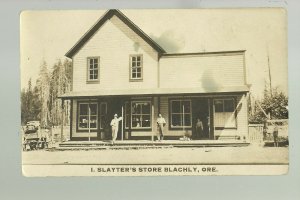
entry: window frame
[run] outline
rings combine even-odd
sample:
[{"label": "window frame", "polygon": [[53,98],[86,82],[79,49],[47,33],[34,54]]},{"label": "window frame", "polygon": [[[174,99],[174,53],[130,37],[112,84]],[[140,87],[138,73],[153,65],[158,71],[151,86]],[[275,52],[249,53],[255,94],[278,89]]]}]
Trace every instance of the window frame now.
[{"label": "window frame", "polygon": [[[130,129],[133,130],[152,130],[152,122],[153,124],[152,117],[152,101],[150,100],[134,100],[130,102]],[[131,112],[133,112],[132,105],[135,103],[149,103],[150,107],[150,113],[148,114],[138,114],[141,115],[148,115],[150,116],[149,120],[150,118],[150,126],[148,127],[135,127],[132,125],[133,121],[133,115],[136,115]]]},{"label": "window frame", "polygon": [[[187,130],[191,130],[193,125],[192,120],[193,122],[193,116],[192,112],[193,114],[192,105],[192,100],[190,99],[181,99],[175,98],[177,99],[169,99],[169,129],[172,130],[180,130],[184,129]],[[173,113],[172,108],[172,102],[174,102],[175,101],[179,101],[181,106],[183,101],[188,101],[190,104],[190,111],[189,113],[185,113],[185,114],[189,114],[190,116],[190,126],[181,126],[183,125],[177,126],[173,126],[172,124],[172,120],[173,114],[181,114],[182,117],[183,112],[177,113]],[[181,109],[182,105],[180,108]]]},{"label": "window frame", "polygon": [[[233,111],[229,111],[231,114],[231,112],[235,112],[236,109],[234,108],[236,107],[235,98],[216,98],[218,99],[214,99],[213,102],[214,108],[214,112],[216,112],[215,109],[215,101],[222,101],[223,103],[223,107],[221,112],[220,113],[226,112],[225,109],[225,101],[228,100],[232,100],[233,106]],[[227,112],[228,114],[228,111]]]},{"label": "window frame", "polygon": [[[107,102],[100,102],[100,106],[98,108],[99,112],[100,111],[98,115],[99,127],[101,131],[102,129],[103,131],[104,127],[102,127],[102,116],[107,116],[108,112],[106,111],[108,111],[107,106]],[[106,113],[102,114],[102,110],[101,110],[103,103],[105,106],[105,112]]]},{"label": "window frame", "polygon": [[[129,55],[129,79],[131,82],[142,81],[143,81],[143,55],[141,54],[133,54]],[[132,74],[133,70],[131,69],[133,69],[132,64],[132,58],[134,57],[140,57],[140,64],[139,68],[141,68],[141,77],[139,78],[133,78]],[[137,66],[136,68],[138,68]]]},{"label": "window frame", "polygon": [[[125,117],[124,121],[125,129],[130,129],[131,127],[131,102],[129,101],[125,101],[124,104],[124,117]],[[127,122],[129,125],[130,126],[127,126]],[[128,109],[128,113],[127,111]]]},{"label": "window frame", "polygon": [[[79,123],[80,117],[81,116],[86,116],[84,115],[80,115],[80,105],[83,104],[88,104],[86,105],[92,104],[96,104],[97,106],[96,113],[97,111],[96,118],[96,128],[90,128],[91,132],[96,132],[98,130],[99,124],[99,103],[97,101],[93,101],[87,102],[89,101],[79,101],[81,102],[77,102],[77,108],[76,119],[77,117],[76,122],[77,120],[76,127],[76,131],[79,132],[86,132],[90,129],[87,127],[88,128],[83,128],[79,127],[80,121]],[[93,116],[95,116],[94,114]]]},{"label": "window frame", "polygon": [[[86,73],[87,78],[86,82],[89,83],[99,83],[100,81],[100,57],[98,56],[93,56],[91,57],[87,57],[87,75]],[[90,79],[90,60],[93,59],[97,59],[98,61],[98,70],[97,79]]]},{"label": "window frame", "polygon": [[[236,97],[223,97],[221,98],[217,98],[213,99],[213,113],[214,119],[216,114],[217,113],[233,113],[234,115],[234,126],[227,126],[229,127],[223,126],[215,126],[213,127],[217,130],[230,129],[237,129],[237,101]],[[225,112],[225,100],[232,100],[233,106],[233,111],[227,112]],[[221,101],[219,100],[223,101],[223,110],[222,112],[216,112],[215,110],[215,101]]]}]

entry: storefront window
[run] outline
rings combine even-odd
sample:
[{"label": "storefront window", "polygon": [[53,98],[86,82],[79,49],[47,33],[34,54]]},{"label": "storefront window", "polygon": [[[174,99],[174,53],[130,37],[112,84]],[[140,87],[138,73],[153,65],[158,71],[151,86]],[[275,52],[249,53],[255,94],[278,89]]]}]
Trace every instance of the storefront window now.
[{"label": "storefront window", "polygon": [[98,104],[96,103],[79,103],[78,120],[78,129],[81,130],[88,130],[89,128],[95,130],[93,129],[97,129],[98,119]]},{"label": "storefront window", "polygon": [[184,127],[189,128],[193,125],[191,125],[192,120],[191,105],[191,101],[189,100],[171,100],[171,107],[170,105],[171,111],[171,127],[174,128],[182,128]]},{"label": "storefront window", "polygon": [[149,101],[133,101],[131,104],[131,126],[133,129],[144,128],[151,128],[151,102]]}]

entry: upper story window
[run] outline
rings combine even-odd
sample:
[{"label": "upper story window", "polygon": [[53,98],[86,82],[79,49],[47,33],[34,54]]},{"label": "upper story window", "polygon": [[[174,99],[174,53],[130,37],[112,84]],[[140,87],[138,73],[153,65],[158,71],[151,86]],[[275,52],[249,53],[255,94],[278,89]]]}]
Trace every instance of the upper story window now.
[{"label": "upper story window", "polygon": [[142,80],[143,76],[143,62],[142,55],[131,55],[130,58],[130,80]]},{"label": "upper story window", "polygon": [[99,81],[99,61],[100,61],[99,57],[91,57],[87,59],[88,64],[87,64],[88,69],[87,76],[87,81]]}]

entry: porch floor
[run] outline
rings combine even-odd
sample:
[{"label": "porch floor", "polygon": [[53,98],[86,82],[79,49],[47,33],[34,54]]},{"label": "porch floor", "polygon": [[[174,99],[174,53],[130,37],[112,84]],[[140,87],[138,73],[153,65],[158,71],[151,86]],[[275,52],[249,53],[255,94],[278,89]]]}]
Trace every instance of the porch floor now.
[{"label": "porch floor", "polygon": [[251,143],[242,141],[232,140],[188,140],[190,141],[182,140],[164,140],[160,141],[142,140],[125,140],[121,141],[116,140],[113,145],[110,141],[69,141],[63,142],[59,144],[58,150],[79,149],[113,149],[148,148],[161,148],[184,147],[238,147],[247,146]]}]

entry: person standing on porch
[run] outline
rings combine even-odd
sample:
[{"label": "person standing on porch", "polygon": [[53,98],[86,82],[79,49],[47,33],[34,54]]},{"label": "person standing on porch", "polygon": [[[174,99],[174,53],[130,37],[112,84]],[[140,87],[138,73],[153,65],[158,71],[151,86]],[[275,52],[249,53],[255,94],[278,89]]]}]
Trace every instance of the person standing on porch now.
[{"label": "person standing on porch", "polygon": [[164,132],[164,126],[166,125],[166,121],[165,120],[162,116],[163,115],[159,114],[157,120],[158,133],[157,135],[158,141],[163,140]]},{"label": "person standing on porch", "polygon": [[110,124],[112,128],[112,143],[114,143],[116,139],[118,134],[119,122],[120,121],[122,120],[122,117],[119,117],[119,119],[117,114],[114,115],[114,120],[113,118]]},{"label": "person standing on porch", "polygon": [[196,137],[200,139],[203,137],[203,125],[202,121],[198,118],[197,117],[196,128]]}]

